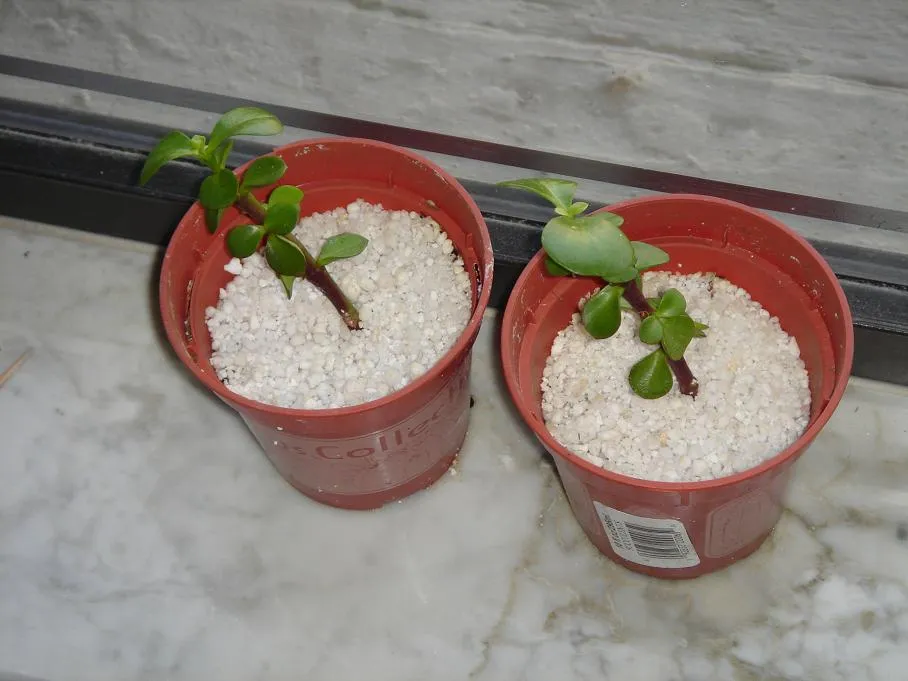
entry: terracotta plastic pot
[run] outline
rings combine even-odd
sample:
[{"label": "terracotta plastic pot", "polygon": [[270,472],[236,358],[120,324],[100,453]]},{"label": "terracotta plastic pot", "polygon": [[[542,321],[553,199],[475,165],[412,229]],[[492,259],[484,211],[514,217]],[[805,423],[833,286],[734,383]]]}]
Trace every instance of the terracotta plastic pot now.
[{"label": "terracotta plastic pot", "polygon": [[[490,295],[494,258],[489,235],[479,210],[465,189],[442,169],[422,157],[392,145],[362,139],[330,138],[297,142],[274,150],[289,166],[281,184],[294,184],[305,190],[302,215],[333,209],[360,198],[392,210],[408,210],[431,216],[442,226],[464,261],[472,282],[473,311],[468,325],[449,352],[423,376],[391,395],[356,407],[317,410],[299,410],[270,406],[238,396],[223,385],[210,364],[210,339],[205,322],[205,309],[217,303],[219,291],[232,277],[222,269],[230,257],[223,239],[228,228],[245,220],[231,207],[214,237],[207,232],[199,204],[194,205],[179,224],[165,253],[160,280],[160,304],[167,336],[181,361],[205,386],[240,414],[278,471],[298,490],[319,502],[349,509],[373,509],[423,489],[439,478],[452,463],[465,438],[469,417],[469,377],[471,353]],[[262,199],[268,191],[256,192]]]},{"label": "terracotta plastic pot", "polygon": [[[607,208],[625,218],[624,230],[630,238],[655,244],[669,253],[672,261],[662,268],[683,273],[714,272],[748,291],[796,338],[808,371],[812,405],[808,429],[793,445],[754,469],[721,479],[692,483],[652,482],[609,472],[580,458],[561,446],[546,429],[541,411],[541,376],[555,335],[568,324],[580,298],[598,285],[592,278],[557,278],[546,274],[542,252],[533,258],[516,284],[503,317],[501,352],[507,386],[521,414],[554,459],[574,513],[589,538],[605,555],[632,570],[661,578],[693,578],[722,568],[754,552],[768,536],[779,519],[792,465],[819,433],[839,403],[850,375],[853,352],[852,318],[843,291],[825,260],[802,238],[773,218],[743,205],[710,197],[675,195],[632,200]],[[664,539],[671,549],[664,553],[650,550]]]}]

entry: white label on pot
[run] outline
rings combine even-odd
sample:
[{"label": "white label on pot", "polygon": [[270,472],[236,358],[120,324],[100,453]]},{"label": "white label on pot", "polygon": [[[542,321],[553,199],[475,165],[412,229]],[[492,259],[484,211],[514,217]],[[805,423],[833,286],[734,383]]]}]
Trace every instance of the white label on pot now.
[{"label": "white label on pot", "polygon": [[642,565],[659,568],[687,568],[697,566],[700,561],[683,524],[675,519],[655,519],[632,515],[609,507],[594,501],[594,505],[614,552],[624,559]]}]

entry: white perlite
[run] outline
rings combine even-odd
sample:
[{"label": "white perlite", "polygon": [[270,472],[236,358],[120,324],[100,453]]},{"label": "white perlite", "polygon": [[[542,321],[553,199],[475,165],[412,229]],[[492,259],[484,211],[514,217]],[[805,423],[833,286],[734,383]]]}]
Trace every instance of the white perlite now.
[{"label": "white perlite", "polygon": [[631,366],[654,349],[638,339],[639,317],[624,311],[621,329],[610,339],[594,340],[584,329],[578,314],[556,338],[542,378],[544,419],[555,438],[572,452],[608,470],[641,479],[664,481],[692,481],[718,478],[749,469],[780,452],[800,436],[808,423],[810,403],[807,373],[794,338],[787,335],[772,316],[739,287],[710,275],[675,275],[658,272],[644,274],[644,291],[650,298],[673,286],[684,294],[692,318],[708,325],[707,338],[693,340],[685,356],[701,386],[696,400],[680,394],[676,383],[669,394],[659,400],[646,400],[633,394],[627,378]]},{"label": "white perlite", "polygon": [[218,306],[207,309],[207,324],[212,340],[212,364],[221,380],[234,392],[260,402],[284,407],[314,409],[350,406],[374,400],[398,390],[426,372],[452,346],[468,322],[471,312],[471,288],[461,258],[454,254],[453,244],[434,220],[403,211],[389,211],[361,200],[342,208],[306,217],[293,232],[315,255],[326,238],[341,232],[355,232],[370,240],[366,250],[357,257],[328,264],[327,269],[359,309],[363,329],[349,332],[331,303],[310,282],[297,280],[289,302],[279,281],[258,253],[242,261],[232,259],[225,268],[236,277],[221,291]]}]

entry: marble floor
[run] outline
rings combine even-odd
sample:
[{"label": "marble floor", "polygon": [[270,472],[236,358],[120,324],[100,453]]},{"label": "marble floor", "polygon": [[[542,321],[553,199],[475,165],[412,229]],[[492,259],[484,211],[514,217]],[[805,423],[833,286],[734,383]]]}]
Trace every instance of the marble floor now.
[{"label": "marble floor", "polygon": [[496,349],[497,316],[490,312],[474,352],[473,384],[476,406],[466,447],[452,472],[427,491],[374,513],[345,512],[317,505],[288,487],[265,459],[240,421],[176,364],[162,338],[152,301],[158,253],[150,247],[0,218],[0,371],[26,348],[32,352],[0,392],[0,679],[27,677],[47,681],[196,680],[393,681],[614,679],[624,681],[898,681],[908,674],[908,390],[854,379],[837,414],[798,467],[787,510],[775,533],[758,553],[724,572],[676,584],[636,576],[600,557],[576,525],[552,467],[507,403],[499,376]]}]

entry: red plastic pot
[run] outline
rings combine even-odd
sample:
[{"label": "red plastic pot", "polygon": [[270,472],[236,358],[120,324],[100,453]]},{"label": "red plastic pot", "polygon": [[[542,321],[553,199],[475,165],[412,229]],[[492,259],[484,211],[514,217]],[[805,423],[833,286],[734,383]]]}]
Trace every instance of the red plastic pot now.
[{"label": "red plastic pot", "polygon": [[435,218],[453,242],[472,278],[473,311],[468,325],[448,353],[422,377],[389,396],[358,406],[319,410],[286,409],[255,402],[231,392],[221,383],[210,363],[210,339],[205,322],[205,309],[217,303],[219,291],[232,277],[222,269],[230,257],[223,238],[230,227],[245,220],[232,208],[228,210],[215,237],[207,233],[200,205],[195,204],[178,225],[165,254],[160,279],[160,304],[167,336],[181,361],[205,386],[239,413],[277,470],[300,491],[319,502],[348,509],[372,509],[427,487],[448,469],[464,441],[469,421],[469,377],[471,353],[489,299],[494,259],[489,234],[479,210],[465,189],[442,169],[422,157],[392,145],[362,139],[330,138],[297,142],[274,150],[289,166],[280,183],[297,185],[304,190],[303,215],[333,209],[361,198],[389,209],[416,211]]},{"label": "red plastic pot", "polygon": [[[634,571],[662,578],[692,578],[720,569],[756,551],[779,520],[792,466],[828,421],[844,393],[852,365],[853,333],[850,311],[844,294],[828,264],[804,239],[773,218],[746,206],[711,197],[676,195],[629,200],[606,209],[625,217],[624,230],[630,238],[655,244],[669,253],[672,261],[662,268],[683,273],[714,272],[748,291],[796,338],[808,371],[812,402],[809,426],[794,444],[754,469],[720,479],[691,483],[652,482],[609,472],[580,458],[558,443],[546,428],[541,411],[541,376],[555,335],[568,324],[580,298],[598,285],[592,278],[555,278],[546,273],[542,251],[533,258],[516,284],[503,317],[501,352],[506,383],[518,410],[547,450],[552,454],[573,511],[586,534],[603,554]],[[669,559],[654,558],[647,545],[655,535],[676,542]],[[644,536],[639,546],[634,538]]]}]

